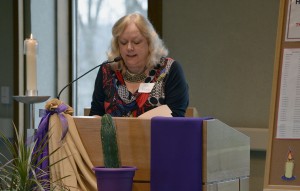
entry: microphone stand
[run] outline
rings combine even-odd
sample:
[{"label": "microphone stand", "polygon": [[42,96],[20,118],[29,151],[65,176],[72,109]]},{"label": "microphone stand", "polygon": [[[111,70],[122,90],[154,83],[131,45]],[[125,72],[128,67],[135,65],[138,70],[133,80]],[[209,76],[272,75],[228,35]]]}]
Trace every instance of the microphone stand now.
[{"label": "microphone stand", "polygon": [[95,69],[99,67],[103,64],[111,63],[120,61],[122,59],[119,55],[119,57],[117,57],[110,61],[109,60],[105,61],[101,64],[96,66],[80,76],[69,83],[64,87],[63,87],[57,96],[57,99],[59,99],[61,94],[63,91],[64,90],[72,84],[81,78]]}]

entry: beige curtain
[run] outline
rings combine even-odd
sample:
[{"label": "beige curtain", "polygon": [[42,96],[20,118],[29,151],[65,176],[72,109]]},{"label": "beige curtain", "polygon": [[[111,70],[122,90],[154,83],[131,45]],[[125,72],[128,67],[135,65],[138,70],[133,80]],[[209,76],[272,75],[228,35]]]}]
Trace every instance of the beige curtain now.
[{"label": "beige curtain", "polygon": [[[63,140],[61,140],[62,134],[62,125],[58,114],[53,114],[50,118],[49,125],[49,129],[51,137],[49,141],[49,153],[53,152],[55,149],[59,148],[54,154],[50,155],[49,161],[51,166],[50,169],[50,176],[52,181],[59,180],[65,185],[71,190],[78,191],[78,190],[89,191],[97,190],[97,185],[95,175],[92,169],[93,165],[82,143],[72,116],[66,112],[62,114],[67,119],[68,125],[68,131],[66,135]],[[48,102],[46,105],[46,109],[48,109],[49,104]],[[51,185],[55,186],[56,184]]]}]

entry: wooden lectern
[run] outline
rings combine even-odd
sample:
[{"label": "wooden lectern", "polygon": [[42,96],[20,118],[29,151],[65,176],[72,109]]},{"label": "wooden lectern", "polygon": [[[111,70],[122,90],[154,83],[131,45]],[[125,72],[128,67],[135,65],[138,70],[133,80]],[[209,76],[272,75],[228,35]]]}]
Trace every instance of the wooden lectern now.
[{"label": "wooden lectern", "polygon": [[[203,191],[216,191],[220,190],[229,191],[249,191],[250,159],[250,138],[216,119],[205,119],[198,139],[203,143],[194,147],[202,150],[202,158],[195,167],[195,171],[201,171],[202,180],[198,180]],[[139,169],[135,173],[133,191],[150,191],[151,167],[151,154],[153,151],[151,147],[151,139],[153,142],[153,134],[151,135],[151,119],[127,118],[114,118],[117,129],[117,133],[122,165],[131,166],[135,166]],[[94,166],[103,166],[102,148],[100,138],[100,128],[101,124],[99,118],[91,117],[73,117],[82,142]],[[191,118],[180,118],[184,120],[193,119]],[[176,157],[181,157],[180,152]],[[190,138],[182,138],[183,141]],[[193,149],[189,151],[193,154]],[[196,168],[196,166],[201,166],[201,168]],[[175,118],[168,118],[171,120]]]}]

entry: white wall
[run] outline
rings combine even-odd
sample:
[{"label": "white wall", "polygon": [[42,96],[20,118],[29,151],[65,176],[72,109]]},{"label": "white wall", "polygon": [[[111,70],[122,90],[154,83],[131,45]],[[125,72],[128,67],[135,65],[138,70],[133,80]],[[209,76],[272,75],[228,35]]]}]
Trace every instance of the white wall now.
[{"label": "white wall", "polygon": [[279,0],[254,0],[250,1],[246,0],[213,1],[209,0],[189,0],[185,1],[177,0],[165,0],[163,3],[163,37],[170,50],[171,56],[181,62],[187,76],[190,87],[190,106],[196,106],[201,115],[215,117],[231,126],[240,127],[268,128],[269,107],[270,103],[276,36]]}]

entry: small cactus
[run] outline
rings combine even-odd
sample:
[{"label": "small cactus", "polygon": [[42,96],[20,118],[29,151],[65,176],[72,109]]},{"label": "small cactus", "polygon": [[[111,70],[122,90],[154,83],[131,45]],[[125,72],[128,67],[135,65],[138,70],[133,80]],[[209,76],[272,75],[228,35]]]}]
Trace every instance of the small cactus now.
[{"label": "small cactus", "polygon": [[101,138],[102,146],[104,161],[104,166],[107,168],[119,168],[122,166],[121,165],[118,148],[116,132],[116,128],[113,121],[112,117],[108,114],[106,114],[102,116],[101,121]]}]

